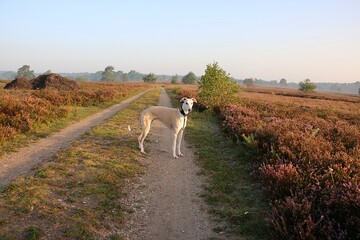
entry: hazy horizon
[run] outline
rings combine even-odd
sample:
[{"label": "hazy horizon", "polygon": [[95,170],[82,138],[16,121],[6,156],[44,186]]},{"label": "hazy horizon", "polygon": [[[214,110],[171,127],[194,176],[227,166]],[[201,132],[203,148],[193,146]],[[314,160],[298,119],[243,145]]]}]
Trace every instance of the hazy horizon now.
[{"label": "hazy horizon", "polygon": [[121,70],[127,72],[134,70],[141,72],[171,75],[186,75],[190,70],[198,76],[203,74],[207,64],[216,62],[235,79],[242,79],[251,77],[267,80],[279,80],[284,77],[289,82],[298,82],[308,78],[315,82],[353,82],[360,81],[360,16],[357,12],[360,8],[360,1],[353,0],[285,1],[228,1],[155,1],[83,1],[50,1],[40,0],[29,1],[11,0],[0,0],[0,25],[2,36],[0,40],[0,71],[15,71],[23,65],[28,65],[36,72],[44,72],[50,70],[55,73],[70,72],[94,72],[102,70],[109,65],[114,66],[115,71]]}]

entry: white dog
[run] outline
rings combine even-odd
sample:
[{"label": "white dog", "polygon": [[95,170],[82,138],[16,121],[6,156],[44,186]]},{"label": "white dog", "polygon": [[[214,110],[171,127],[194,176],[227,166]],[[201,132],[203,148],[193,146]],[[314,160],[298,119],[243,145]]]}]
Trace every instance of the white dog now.
[{"label": "white dog", "polygon": [[143,130],[141,134],[138,138],[139,146],[141,153],[145,153],[143,144],[146,137],[150,130],[152,121],[156,119],[160,121],[170,129],[173,130],[173,139],[172,152],[174,159],[184,155],[180,151],[181,140],[182,141],[183,132],[186,126],[187,122],[187,115],[192,111],[193,103],[197,103],[196,98],[187,98],[183,97],[180,101],[182,105],[180,109],[164,107],[162,106],[153,106],[146,109],[142,112],[140,119]]}]

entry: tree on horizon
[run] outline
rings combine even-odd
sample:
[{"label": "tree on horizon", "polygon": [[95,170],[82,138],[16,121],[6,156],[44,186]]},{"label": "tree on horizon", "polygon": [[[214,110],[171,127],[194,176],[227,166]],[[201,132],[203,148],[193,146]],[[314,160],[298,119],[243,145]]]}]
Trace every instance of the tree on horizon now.
[{"label": "tree on horizon", "polygon": [[310,79],[305,79],[305,80],[300,82],[299,85],[299,90],[304,92],[309,93],[313,92],[316,88],[316,85],[313,83],[312,83]]},{"label": "tree on horizon", "polygon": [[255,83],[256,79],[252,78],[246,78],[248,79],[244,79],[243,84],[247,86],[248,87],[255,85]]},{"label": "tree on horizon", "polygon": [[35,78],[35,75],[33,70],[30,70],[30,66],[28,65],[23,65],[22,67],[18,69],[17,75],[18,79],[20,77],[24,77],[28,79],[32,79]]},{"label": "tree on horizon", "polygon": [[143,81],[147,83],[152,83],[156,82],[157,79],[154,73],[149,73],[149,74],[143,77]]},{"label": "tree on horizon", "polygon": [[112,66],[108,66],[106,67],[104,72],[102,72],[102,76],[101,81],[103,81],[114,82],[115,80],[115,76],[114,67]]},{"label": "tree on horizon", "polygon": [[191,71],[189,73],[182,78],[182,83],[187,84],[193,84],[197,82],[197,78],[195,74]]},{"label": "tree on horizon", "polygon": [[171,81],[172,84],[174,84],[178,83],[179,79],[179,77],[176,73],[176,75],[172,76]]},{"label": "tree on horizon", "polygon": [[287,86],[287,80],[283,78],[282,78],[279,83],[281,86]]},{"label": "tree on horizon", "polygon": [[122,76],[122,81],[124,82],[128,82],[130,80],[129,75],[128,73],[124,73]]}]

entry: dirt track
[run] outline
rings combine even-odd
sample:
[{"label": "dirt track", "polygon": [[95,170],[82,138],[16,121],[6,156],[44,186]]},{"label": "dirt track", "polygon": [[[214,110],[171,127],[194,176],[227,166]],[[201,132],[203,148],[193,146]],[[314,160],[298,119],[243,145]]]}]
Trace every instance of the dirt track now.
[{"label": "dirt track", "polygon": [[58,150],[69,146],[70,142],[86,132],[91,128],[101,123],[119,111],[127,106],[132,102],[144,95],[149,91],[145,91],[131,98],[125,100],[102,111],[88,117],[76,123],[71,125],[57,133],[49,137],[39,140],[39,141],[21,149],[18,152],[6,154],[0,159],[0,189],[4,188],[13,180],[19,177],[19,176],[31,173],[31,169],[42,162],[46,161],[52,157]]},{"label": "dirt track", "polygon": [[[171,132],[160,122],[154,121],[148,137],[151,141],[145,141],[144,145],[147,155],[144,160],[148,168],[147,173],[136,182],[131,184],[129,196],[125,203],[133,212],[129,217],[128,223],[125,227],[123,235],[132,240],[143,239],[171,240],[192,239],[207,239],[214,236],[210,222],[206,213],[206,207],[199,196],[203,182],[200,176],[197,175],[198,169],[194,162],[194,155],[191,149],[187,147],[187,143],[185,141],[182,147],[182,152],[185,156],[178,159],[173,159],[171,152]],[[160,99],[159,105],[166,106],[171,106],[170,99],[163,89]]]}]

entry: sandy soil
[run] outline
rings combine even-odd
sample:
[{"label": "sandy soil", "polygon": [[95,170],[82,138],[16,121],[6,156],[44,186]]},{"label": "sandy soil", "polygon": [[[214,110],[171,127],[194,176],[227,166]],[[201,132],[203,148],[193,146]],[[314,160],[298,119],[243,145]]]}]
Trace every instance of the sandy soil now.
[{"label": "sandy soil", "polygon": [[[126,225],[122,235],[131,240],[146,239],[168,240],[195,239],[207,239],[216,235],[211,230],[212,228],[211,223],[206,213],[206,207],[199,195],[201,191],[203,180],[197,173],[199,170],[194,161],[194,155],[191,149],[188,148],[185,141],[182,147],[182,152],[185,156],[178,159],[173,159],[171,152],[171,132],[160,122],[154,121],[150,132],[147,139],[144,144],[147,153],[143,160],[148,169],[145,175],[144,175],[134,183],[129,183],[129,193],[124,203],[130,210]],[[163,89],[159,105],[171,107],[170,99]]]},{"label": "sandy soil", "polygon": [[52,158],[58,150],[69,146],[72,140],[77,138],[86,132],[91,128],[103,122],[115,114],[122,109],[128,106],[132,102],[141,97],[149,91],[145,91],[133,97],[123,101],[104,110],[88,117],[76,123],[71,125],[57,133],[21,149],[18,152],[6,154],[0,159],[0,189],[4,189],[11,181],[22,175],[28,174],[32,174],[32,169],[39,164]]}]

